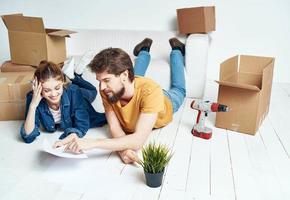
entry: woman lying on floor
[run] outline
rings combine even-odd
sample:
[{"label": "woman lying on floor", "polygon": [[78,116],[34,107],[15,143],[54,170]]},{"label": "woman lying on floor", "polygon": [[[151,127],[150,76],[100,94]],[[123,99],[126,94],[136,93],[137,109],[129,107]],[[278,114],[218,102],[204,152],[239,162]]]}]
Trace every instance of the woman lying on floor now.
[{"label": "woman lying on floor", "polygon": [[[85,135],[89,128],[102,126],[107,123],[104,113],[97,113],[91,104],[96,99],[97,91],[93,85],[81,78],[82,71],[86,66],[82,66],[75,69],[74,62],[70,62],[63,67],[63,69],[51,62],[42,61],[35,72],[32,86],[33,90],[27,94],[26,101],[25,121],[20,130],[20,135],[26,143],[32,143],[40,133],[39,128],[41,123],[45,131],[53,133],[58,129],[65,131],[60,137],[61,141],[59,142],[70,140],[75,137],[82,137]],[[64,73],[71,79],[72,83],[66,89],[64,86],[65,78]]]}]

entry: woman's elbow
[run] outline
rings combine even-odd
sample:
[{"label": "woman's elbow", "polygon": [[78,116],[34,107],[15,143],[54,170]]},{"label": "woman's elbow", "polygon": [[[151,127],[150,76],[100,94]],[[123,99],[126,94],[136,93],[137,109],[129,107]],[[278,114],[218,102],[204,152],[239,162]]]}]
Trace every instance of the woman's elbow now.
[{"label": "woman's elbow", "polygon": [[36,137],[32,137],[26,136],[21,135],[21,137],[25,143],[29,144],[33,142],[34,141]]},{"label": "woman's elbow", "polygon": [[39,129],[34,129],[31,133],[27,134],[27,131],[26,133],[25,129],[23,124],[20,130],[20,135],[22,139],[25,143],[32,143],[36,138],[36,137],[40,135],[39,131],[37,130]]}]

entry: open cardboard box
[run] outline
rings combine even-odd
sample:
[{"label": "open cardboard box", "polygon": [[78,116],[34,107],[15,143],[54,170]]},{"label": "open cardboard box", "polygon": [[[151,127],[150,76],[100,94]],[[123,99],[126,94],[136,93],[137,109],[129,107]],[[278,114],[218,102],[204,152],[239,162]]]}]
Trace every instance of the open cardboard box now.
[{"label": "open cardboard box", "polygon": [[205,7],[199,7],[185,8],[177,9],[177,18],[179,30],[179,33],[183,34],[200,33],[205,33],[213,31],[215,31],[215,7],[213,6],[209,6]]},{"label": "open cardboard box", "polygon": [[14,14],[10,15],[5,15],[1,17],[3,21],[8,30],[10,50],[11,59],[12,63],[18,64],[22,64],[35,66],[39,65],[40,61],[45,60],[51,61],[57,64],[65,61],[66,57],[66,52],[65,37],[69,37],[70,34],[75,33],[74,31],[58,29],[45,29],[42,18],[36,17],[28,17],[21,14]]},{"label": "open cardboard box", "polygon": [[263,121],[269,110],[274,64],[274,58],[270,57],[246,56],[242,55],[240,56],[235,56],[223,62],[220,67],[220,80],[215,82],[219,83],[218,102],[229,106],[230,111],[225,113],[218,112],[216,116],[216,121],[215,126],[235,131],[254,135],[257,131]]},{"label": "open cardboard box", "polygon": [[0,121],[7,120],[20,120],[24,119],[26,94],[31,90],[31,83],[28,81],[32,80],[32,79],[34,72],[17,72],[19,73],[11,72],[6,72],[4,73],[0,73],[0,89],[1,93],[0,98]]}]

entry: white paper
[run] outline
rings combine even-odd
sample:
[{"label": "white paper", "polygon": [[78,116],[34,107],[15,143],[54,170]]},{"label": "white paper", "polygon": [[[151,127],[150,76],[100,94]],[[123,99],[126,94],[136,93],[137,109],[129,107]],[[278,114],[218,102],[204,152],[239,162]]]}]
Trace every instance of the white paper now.
[{"label": "white paper", "polygon": [[79,154],[75,154],[64,152],[64,148],[66,147],[53,148],[53,145],[55,141],[52,142],[48,140],[45,138],[43,141],[43,150],[48,153],[52,154],[59,157],[70,158],[88,158],[88,157],[85,153]]}]

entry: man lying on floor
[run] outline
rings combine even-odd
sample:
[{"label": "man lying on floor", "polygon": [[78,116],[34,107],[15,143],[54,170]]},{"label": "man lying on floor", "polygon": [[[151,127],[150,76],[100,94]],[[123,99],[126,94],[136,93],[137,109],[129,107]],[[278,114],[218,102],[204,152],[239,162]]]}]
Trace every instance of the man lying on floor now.
[{"label": "man lying on floor", "polygon": [[186,95],[184,69],[184,63],[185,45],[175,38],[169,40],[172,50],[170,55],[171,77],[171,87],[168,91],[162,90],[160,86],[152,80],[144,77],[146,71],[150,61],[150,48],[152,43],[152,39],[146,38],[134,48],[134,55],[137,57],[134,69],[132,63],[128,54],[121,49],[115,48],[111,48],[105,49],[96,55],[89,65],[92,71],[96,73],[96,77],[99,82],[99,87],[112,139],[105,139],[71,138],[65,141],[57,141],[54,145],[54,147],[66,146],[65,150],[74,153],[80,153],[87,149],[97,148],[106,149],[118,152],[124,163],[131,163],[137,160],[137,156],[135,151],[141,148],[147,139],[153,128],[160,128],[172,121],[173,114],[177,111],[182,104]]}]

